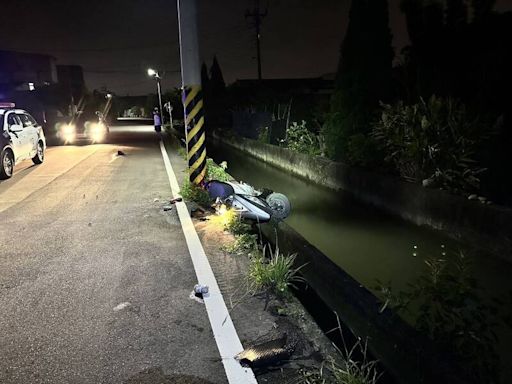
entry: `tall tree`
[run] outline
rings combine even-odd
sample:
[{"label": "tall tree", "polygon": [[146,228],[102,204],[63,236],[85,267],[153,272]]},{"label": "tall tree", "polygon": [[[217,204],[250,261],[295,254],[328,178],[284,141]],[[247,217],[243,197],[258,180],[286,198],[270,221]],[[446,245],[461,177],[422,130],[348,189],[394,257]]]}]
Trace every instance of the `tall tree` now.
[{"label": "tall tree", "polygon": [[206,106],[206,110],[209,121],[209,126],[220,126],[226,124],[228,115],[226,86],[220,66],[216,56],[214,56],[212,65],[210,69],[210,78],[208,84],[208,94],[209,100]]},{"label": "tall tree", "polygon": [[214,56],[212,65],[210,71],[210,81],[212,92],[215,95],[221,96],[225,91],[226,86],[221,69],[216,56]]},{"label": "tall tree", "polygon": [[372,113],[378,105],[379,101],[389,99],[391,92],[392,61],[394,54],[391,44],[392,38],[389,26],[388,4],[387,0],[353,0],[351,4],[348,27],[342,46],[336,81],[336,90],[331,103],[332,118],[326,126],[326,134],[329,145],[328,152],[333,157],[347,160],[347,154],[351,149],[347,147],[351,136],[369,132],[369,123]]},{"label": "tall tree", "polygon": [[205,62],[203,62],[201,68],[201,82],[203,91],[205,94],[205,92],[208,87],[209,79],[207,66]]}]

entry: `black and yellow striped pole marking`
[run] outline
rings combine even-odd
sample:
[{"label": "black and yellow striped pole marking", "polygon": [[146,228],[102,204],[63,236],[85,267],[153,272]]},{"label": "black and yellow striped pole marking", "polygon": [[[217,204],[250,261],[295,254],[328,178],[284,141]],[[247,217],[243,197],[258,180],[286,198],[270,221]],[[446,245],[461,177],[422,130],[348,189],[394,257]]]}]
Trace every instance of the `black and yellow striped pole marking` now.
[{"label": "black and yellow striped pole marking", "polygon": [[187,154],[189,169],[189,177],[191,183],[198,185],[202,185],[206,175],[206,152],[204,122],[204,113],[201,85],[184,86],[183,100],[185,115],[186,136],[187,148]]}]

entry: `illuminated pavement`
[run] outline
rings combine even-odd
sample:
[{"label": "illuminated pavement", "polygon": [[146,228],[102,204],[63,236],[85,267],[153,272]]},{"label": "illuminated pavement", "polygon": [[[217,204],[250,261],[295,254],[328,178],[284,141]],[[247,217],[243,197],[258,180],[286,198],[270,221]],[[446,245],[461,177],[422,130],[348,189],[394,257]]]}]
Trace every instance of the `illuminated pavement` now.
[{"label": "illuminated pavement", "polygon": [[[12,179],[0,182],[0,383],[198,383],[224,383],[226,379],[203,305],[188,298],[196,278],[175,210],[163,213],[162,206],[171,194],[161,155],[152,127],[144,126],[112,127],[111,144],[50,147],[43,165],[33,167],[30,162],[19,164]],[[117,150],[123,151],[127,156],[117,156]]]}]

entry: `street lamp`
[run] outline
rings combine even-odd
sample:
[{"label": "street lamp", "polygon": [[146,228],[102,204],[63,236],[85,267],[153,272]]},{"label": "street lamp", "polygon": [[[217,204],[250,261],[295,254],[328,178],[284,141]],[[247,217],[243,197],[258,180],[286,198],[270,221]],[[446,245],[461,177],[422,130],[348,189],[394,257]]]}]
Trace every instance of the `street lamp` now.
[{"label": "street lamp", "polygon": [[157,90],[159,102],[159,113],[162,120],[162,125],[163,123],[163,112],[162,105],[161,88],[161,84],[160,82],[161,78],[159,74],[155,69],[149,68],[147,71],[148,77],[152,77],[156,80],[157,84]]}]

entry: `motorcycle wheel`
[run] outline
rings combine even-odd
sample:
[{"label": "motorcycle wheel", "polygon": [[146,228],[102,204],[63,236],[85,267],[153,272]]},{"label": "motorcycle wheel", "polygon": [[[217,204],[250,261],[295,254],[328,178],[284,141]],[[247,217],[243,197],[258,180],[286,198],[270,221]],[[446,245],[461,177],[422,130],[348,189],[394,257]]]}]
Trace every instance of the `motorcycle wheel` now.
[{"label": "motorcycle wheel", "polygon": [[279,220],[283,220],[290,215],[291,207],[289,200],[284,194],[278,193],[272,193],[266,197],[266,201],[270,207],[272,211],[272,217]]}]

